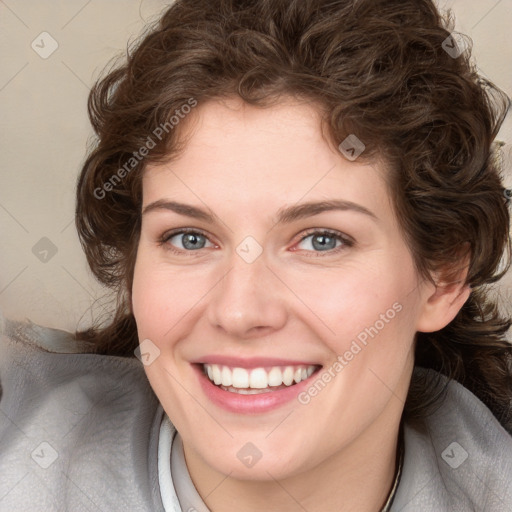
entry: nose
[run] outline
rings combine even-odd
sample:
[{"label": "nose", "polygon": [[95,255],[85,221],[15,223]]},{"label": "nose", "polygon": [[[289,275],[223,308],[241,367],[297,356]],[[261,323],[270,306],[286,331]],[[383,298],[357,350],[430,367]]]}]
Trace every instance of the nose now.
[{"label": "nose", "polygon": [[224,277],[212,290],[208,306],[207,315],[209,322],[215,329],[223,331],[225,335],[237,340],[249,339],[270,334],[282,328],[287,319],[286,296],[285,286],[276,276],[276,272],[268,267],[263,254],[257,259],[251,263],[244,261],[235,251],[230,261],[229,270]]}]

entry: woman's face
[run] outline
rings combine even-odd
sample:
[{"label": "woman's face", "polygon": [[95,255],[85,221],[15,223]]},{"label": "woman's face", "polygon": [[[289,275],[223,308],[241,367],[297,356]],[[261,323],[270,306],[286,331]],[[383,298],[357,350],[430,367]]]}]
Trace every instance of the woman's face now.
[{"label": "woman's face", "polygon": [[[419,279],[393,212],[383,167],[351,161],[322,137],[319,116],[312,106],[291,102],[260,110],[233,99],[226,102],[210,102],[197,107],[190,115],[190,139],[185,151],[173,163],[146,168],[143,180],[143,217],[132,291],[132,303],[148,378],[163,407],[182,436],[187,460],[236,478],[253,479],[285,478],[313,468],[342,452],[377,454],[385,437],[397,430],[413,367],[413,338],[422,320],[424,305],[432,289]],[[211,382],[209,375],[224,387]]]}]

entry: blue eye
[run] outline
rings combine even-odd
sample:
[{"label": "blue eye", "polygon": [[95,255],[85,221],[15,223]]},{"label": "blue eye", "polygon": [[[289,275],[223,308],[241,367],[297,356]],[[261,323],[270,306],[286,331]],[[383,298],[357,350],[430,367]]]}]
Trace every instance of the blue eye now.
[{"label": "blue eye", "polygon": [[177,244],[182,244],[180,248],[178,245],[177,249],[188,251],[193,251],[205,248],[206,246],[206,242],[209,242],[211,247],[213,245],[204,234],[196,230],[182,230],[180,231],[164,235],[160,241],[161,244],[168,244],[170,249],[174,251]]},{"label": "blue eye", "polygon": [[311,250],[314,252],[336,252],[346,247],[350,247],[354,245],[353,241],[340,233],[332,231],[321,231],[318,230],[310,232],[300,240],[299,245],[306,242],[306,246],[303,250]]}]

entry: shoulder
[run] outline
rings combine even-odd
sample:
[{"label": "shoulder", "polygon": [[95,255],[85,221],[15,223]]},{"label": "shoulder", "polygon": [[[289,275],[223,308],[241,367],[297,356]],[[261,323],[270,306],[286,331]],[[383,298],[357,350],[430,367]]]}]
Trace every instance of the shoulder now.
[{"label": "shoulder", "polygon": [[136,394],[150,394],[151,390],[142,364],[135,356],[130,358],[95,354],[87,351],[91,347],[75,341],[72,333],[35,324],[29,321],[25,322],[0,317],[0,380],[2,403],[4,410],[8,400],[20,399],[22,395],[34,397],[38,394],[48,398],[51,394],[66,395],[68,399],[87,397],[90,401],[110,397],[113,401],[118,393],[125,396],[127,389]]},{"label": "shoulder", "polygon": [[[159,510],[154,491],[155,475],[151,475],[148,463],[151,452],[156,457],[156,443],[162,410],[149,384],[142,365],[138,359],[107,356],[83,352],[84,347],[74,346],[73,334],[3,318],[0,329],[0,496],[7,496],[0,503],[0,510],[26,510],[37,498],[41,510],[56,510],[63,506],[58,497],[65,495],[69,511],[87,509],[89,498],[101,500],[109,511],[126,510],[136,504],[137,510]],[[69,352],[57,352],[59,346]]]},{"label": "shoulder", "polygon": [[[422,431],[404,424],[405,453],[402,477],[397,493],[393,510],[433,512],[450,511],[485,510],[489,512],[499,512],[512,509],[512,436],[507,432],[490,411],[474,394],[457,382],[449,381],[446,388],[446,394],[440,405],[425,421]],[[416,368],[415,374],[439,376],[435,371]],[[442,375],[441,380],[448,381]]]},{"label": "shoulder", "polygon": [[100,396],[104,389],[121,389],[126,382],[132,387],[139,385],[144,389],[148,385],[143,366],[136,357],[131,358],[93,354],[90,345],[76,341],[70,332],[38,325],[31,322],[8,319],[0,315],[0,385],[4,393],[14,389],[19,393],[30,388],[35,392],[43,392],[47,394],[68,387],[70,394],[78,381],[82,384],[81,393],[87,388],[90,393],[97,392]]}]

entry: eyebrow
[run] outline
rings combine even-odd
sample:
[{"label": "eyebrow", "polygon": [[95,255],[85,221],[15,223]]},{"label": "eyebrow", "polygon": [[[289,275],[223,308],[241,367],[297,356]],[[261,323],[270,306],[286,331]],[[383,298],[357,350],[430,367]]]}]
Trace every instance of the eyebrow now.
[{"label": "eyebrow", "polygon": [[[279,209],[275,224],[286,224],[328,211],[353,211],[368,216],[374,220],[378,220],[377,216],[371,211],[365,207],[356,203],[344,200],[324,200],[326,201],[308,202]],[[216,216],[198,207],[178,202],[161,199],[149,204],[143,208],[142,215],[155,211],[169,210],[181,215],[190,217],[214,225]]]}]

